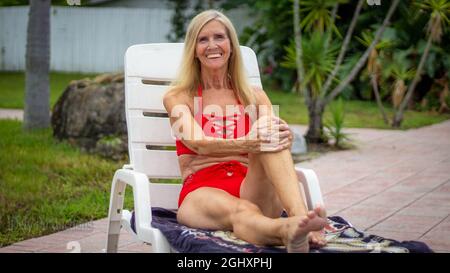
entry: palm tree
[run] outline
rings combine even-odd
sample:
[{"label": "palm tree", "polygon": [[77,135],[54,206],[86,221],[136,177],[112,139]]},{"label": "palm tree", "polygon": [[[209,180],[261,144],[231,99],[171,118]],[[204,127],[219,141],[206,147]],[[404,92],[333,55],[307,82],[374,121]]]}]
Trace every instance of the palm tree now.
[{"label": "palm tree", "polygon": [[[393,43],[389,40],[382,40],[373,48],[369,55],[367,65],[367,70],[369,74],[371,81],[372,87],[375,95],[376,101],[382,115],[384,121],[387,126],[389,121],[386,113],[383,106],[379,90],[378,88],[379,84],[379,80],[381,76],[382,66],[379,60],[380,51],[387,48],[392,47]],[[367,47],[369,47],[373,40],[371,33],[367,31],[362,33],[362,37],[358,37],[356,38],[359,42]]]},{"label": "palm tree", "polygon": [[403,113],[413,93],[415,88],[421,77],[421,74],[429,53],[433,41],[439,43],[443,34],[445,31],[445,27],[449,25],[450,3],[448,0],[424,0],[426,1],[416,2],[416,4],[423,12],[430,12],[430,17],[427,26],[427,33],[428,37],[425,49],[422,55],[413,81],[409,86],[408,90],[404,99],[401,103],[398,110],[395,115],[393,120],[392,127],[399,128],[403,120]]},{"label": "palm tree", "polygon": [[[332,71],[327,73],[328,77],[324,85],[323,82],[318,83],[320,79],[325,79],[322,75],[306,76],[313,72],[307,71],[304,58],[308,55],[303,51],[303,63],[306,74],[303,80],[302,84],[313,87],[317,90],[305,90],[305,103],[307,104],[309,115],[309,124],[308,131],[305,137],[310,142],[320,143],[325,141],[322,122],[323,114],[325,108],[335,97],[341,93],[348,84],[352,81],[363,66],[372,50],[378,42],[382,34],[389,23],[390,19],[399,3],[399,0],[393,0],[386,16],[382,24],[377,31],[372,42],[348,75],[329,93],[327,92],[333,80],[335,79],[345,55],[346,50],[353,33],[364,0],[359,0],[349,27],[341,47],[339,55],[331,67]],[[318,0],[305,0],[303,3],[304,8],[300,10],[308,13],[302,21],[301,25],[308,29],[318,28],[315,33],[323,34],[323,29],[335,29],[331,12],[324,11],[332,7],[336,10],[336,3],[344,1]],[[329,66],[325,68],[317,69],[315,73],[321,73],[329,70]],[[308,80],[315,81],[311,85]],[[325,39],[325,46],[329,40]],[[324,52],[324,56],[328,55]]]},{"label": "palm tree", "polygon": [[386,70],[386,74],[393,77],[394,79],[392,95],[392,103],[394,110],[398,111],[399,107],[405,96],[407,88],[406,82],[414,78],[416,72],[414,68],[411,68],[411,65],[407,58],[408,53],[409,55],[409,50],[397,52],[394,56],[391,64],[387,66]]},{"label": "palm tree", "polygon": [[49,86],[49,72],[50,50],[50,14],[51,0],[30,0],[29,18],[28,21],[26,53],[26,75],[24,121],[23,125],[25,130],[44,128],[48,128],[50,125]]},{"label": "palm tree", "polygon": [[[318,113],[315,111],[323,111],[323,108],[316,108],[316,103],[321,100],[320,93],[322,89],[322,85],[328,74],[332,71],[339,48],[339,44],[335,42],[327,46],[328,35],[323,35],[319,32],[314,32],[308,37],[302,37],[302,45],[303,57],[301,62],[305,72],[303,79],[302,85],[305,92],[305,100],[308,108],[309,118],[309,130],[320,131],[321,136],[325,141],[325,137],[323,134],[323,126],[322,119],[316,120],[317,117],[321,117],[322,113]],[[281,65],[287,68],[296,68],[296,52],[294,44],[293,42],[289,47],[286,47],[287,55]]]},{"label": "palm tree", "polygon": [[307,14],[303,20],[296,22],[301,22],[301,27],[308,31],[319,31],[322,35],[326,29],[331,29],[338,35],[340,35],[338,29],[333,23],[334,18],[333,11],[330,11],[330,8],[335,8],[340,3],[345,3],[349,0],[306,0],[302,2],[303,9],[302,7],[299,11]]}]

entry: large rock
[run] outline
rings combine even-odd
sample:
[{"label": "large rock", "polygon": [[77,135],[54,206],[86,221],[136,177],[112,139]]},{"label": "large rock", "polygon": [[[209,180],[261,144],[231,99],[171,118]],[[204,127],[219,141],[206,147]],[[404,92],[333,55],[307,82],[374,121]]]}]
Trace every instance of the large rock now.
[{"label": "large rock", "polygon": [[124,91],[123,74],[106,74],[98,76],[94,80],[84,79],[71,82],[62,95],[54,107],[51,120],[53,129],[54,136],[61,140],[66,139],[90,152],[97,152],[103,155],[117,159],[123,157],[127,152],[127,133],[124,103]]},{"label": "large rock", "polygon": [[307,143],[304,136],[298,133],[294,132],[293,131],[294,136],[293,141],[291,148],[291,153],[294,154],[306,154],[307,152]]}]

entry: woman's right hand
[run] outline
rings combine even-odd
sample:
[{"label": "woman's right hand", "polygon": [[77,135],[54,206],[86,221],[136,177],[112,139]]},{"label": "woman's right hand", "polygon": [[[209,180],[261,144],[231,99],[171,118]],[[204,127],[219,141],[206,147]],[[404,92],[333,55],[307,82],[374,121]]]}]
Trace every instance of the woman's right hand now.
[{"label": "woman's right hand", "polygon": [[250,132],[250,136],[251,140],[256,140],[252,146],[250,153],[273,152],[277,152],[285,149],[290,148],[292,140],[292,134],[287,123],[280,119],[280,118],[273,115],[268,116],[263,116],[256,121],[252,126]]}]

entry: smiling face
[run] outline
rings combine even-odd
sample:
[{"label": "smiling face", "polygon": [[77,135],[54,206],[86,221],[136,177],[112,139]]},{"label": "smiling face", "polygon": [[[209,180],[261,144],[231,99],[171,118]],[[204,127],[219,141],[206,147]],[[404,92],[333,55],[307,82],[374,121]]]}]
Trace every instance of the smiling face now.
[{"label": "smiling face", "polygon": [[216,20],[212,20],[203,26],[197,38],[196,45],[196,56],[200,62],[203,69],[204,68],[214,70],[223,69],[223,68],[227,69],[228,62],[231,52],[231,46],[230,41],[228,37],[226,28],[222,23]]}]

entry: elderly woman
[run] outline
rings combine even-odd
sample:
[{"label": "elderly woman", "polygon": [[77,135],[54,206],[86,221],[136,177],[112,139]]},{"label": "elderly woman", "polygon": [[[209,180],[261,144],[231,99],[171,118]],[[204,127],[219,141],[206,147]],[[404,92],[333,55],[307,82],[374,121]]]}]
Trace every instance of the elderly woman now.
[{"label": "elderly woman", "polygon": [[[184,182],[179,199],[178,221],[188,227],[218,230],[232,230],[238,238],[259,245],[286,245],[288,252],[307,252],[310,246],[321,246],[325,244],[322,232],[326,224],[325,211],[320,206],[308,212],[302,196],[289,149],[291,145],[292,135],[286,123],[272,114],[272,104],[264,91],[257,87],[250,86],[244,73],[243,63],[236,31],[228,18],[218,11],[208,10],[197,15],[191,22],[187,31],[182,63],[178,78],[164,97],[164,105],[169,114],[173,130],[177,138],[176,145],[182,177]],[[284,209],[289,217],[279,217]]]}]

